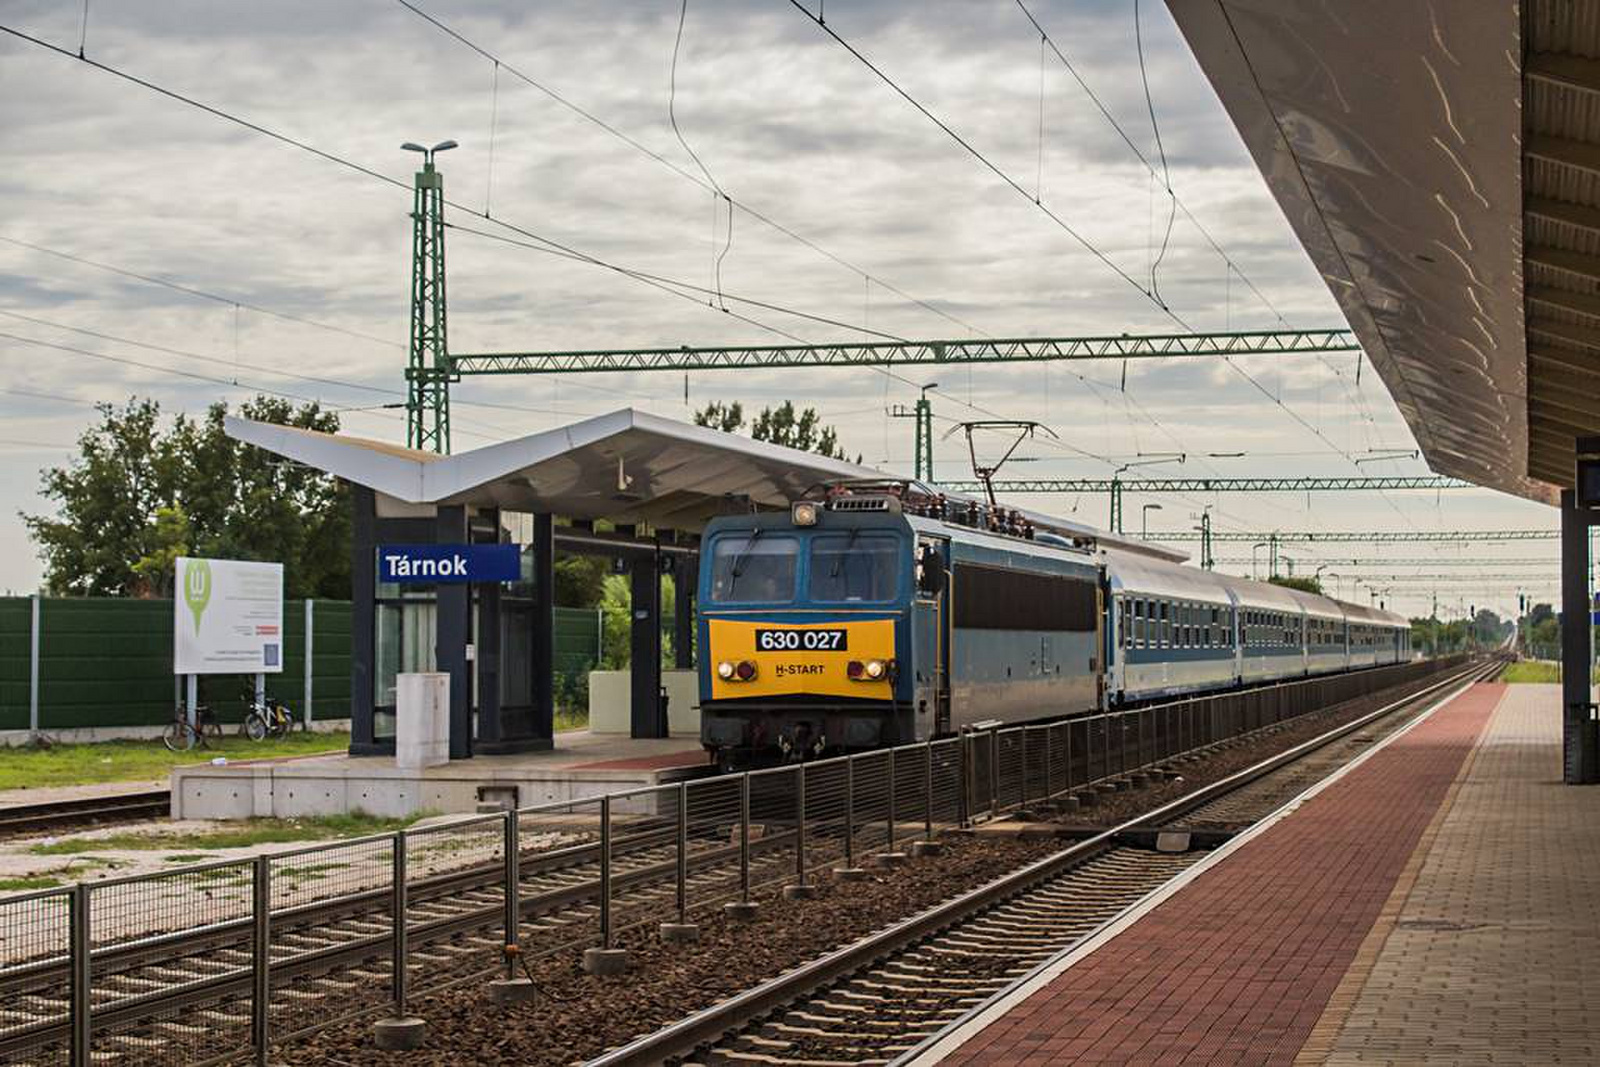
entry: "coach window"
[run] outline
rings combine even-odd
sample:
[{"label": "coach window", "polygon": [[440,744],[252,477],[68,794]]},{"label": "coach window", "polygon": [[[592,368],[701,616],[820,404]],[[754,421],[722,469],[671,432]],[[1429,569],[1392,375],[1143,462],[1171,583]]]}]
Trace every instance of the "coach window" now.
[{"label": "coach window", "polygon": [[1170,603],[1161,600],[1158,604],[1159,614],[1159,626],[1158,633],[1159,647],[1167,648],[1171,646],[1171,626]]},{"label": "coach window", "polygon": [[846,534],[823,534],[812,539],[810,551],[809,580],[809,599],[819,602],[881,602],[894,599],[897,591],[903,543],[892,534],[857,531]]},{"label": "coach window", "polygon": [[758,530],[748,535],[726,535],[718,538],[713,546],[711,600],[718,602],[741,602],[772,603],[792,601],[795,596],[797,563],[799,551],[798,539],[785,536],[768,536]]}]

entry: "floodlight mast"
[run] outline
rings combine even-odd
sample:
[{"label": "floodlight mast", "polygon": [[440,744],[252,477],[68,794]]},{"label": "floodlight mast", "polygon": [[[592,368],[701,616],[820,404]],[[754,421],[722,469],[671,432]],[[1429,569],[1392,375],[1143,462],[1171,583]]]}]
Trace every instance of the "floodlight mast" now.
[{"label": "floodlight mast", "polygon": [[422,154],[425,163],[415,175],[413,221],[413,260],[407,376],[407,445],[413,449],[450,453],[449,366],[448,345],[442,174],[433,165],[436,153],[459,147],[455,140],[443,140],[429,148],[415,142],[404,142],[401,149]]}]

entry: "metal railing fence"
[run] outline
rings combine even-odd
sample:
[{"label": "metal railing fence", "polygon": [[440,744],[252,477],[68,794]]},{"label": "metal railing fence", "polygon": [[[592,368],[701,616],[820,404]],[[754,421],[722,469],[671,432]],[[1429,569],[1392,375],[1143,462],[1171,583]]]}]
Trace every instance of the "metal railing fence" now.
[{"label": "metal railing fence", "polygon": [[622,936],[659,922],[685,923],[721,902],[746,901],[762,887],[806,883],[827,867],[850,867],[957,827],[1051,801],[1303,714],[1435,675],[1465,659],[1456,656],[1039,724],[973,730],[931,742],[457,819],[385,834],[0,898],[0,1060],[44,1065],[266,1063],[269,1047],[335,1021],[383,1012],[405,1016],[413,991],[480,980],[526,959],[582,947],[614,947]]}]

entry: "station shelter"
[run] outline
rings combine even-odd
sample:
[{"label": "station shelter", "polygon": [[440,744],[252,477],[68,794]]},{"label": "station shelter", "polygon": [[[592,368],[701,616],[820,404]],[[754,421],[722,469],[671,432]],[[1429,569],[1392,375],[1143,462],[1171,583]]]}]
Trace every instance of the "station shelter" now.
[{"label": "station shelter", "polygon": [[[229,417],[225,428],[233,438],[342,479],[352,490],[352,755],[391,755],[395,752],[396,677],[403,672],[438,671],[450,675],[450,759],[548,749],[554,745],[554,563],[557,552],[607,556],[630,575],[632,606],[628,723],[632,738],[666,738],[668,727],[661,684],[663,578],[674,581],[674,666],[693,667],[693,602],[701,529],[718,514],[783,508],[821,481],[883,476],[868,468],[627,409],[463,453],[440,455],[341,434],[329,434]],[[514,581],[383,582],[380,555],[386,546],[517,546]]]}]

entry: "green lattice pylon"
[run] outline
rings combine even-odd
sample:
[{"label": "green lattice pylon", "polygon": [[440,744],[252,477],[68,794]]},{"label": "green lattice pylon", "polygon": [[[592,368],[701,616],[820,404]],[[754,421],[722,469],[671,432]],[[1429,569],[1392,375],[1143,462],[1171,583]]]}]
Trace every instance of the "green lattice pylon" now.
[{"label": "green lattice pylon", "polygon": [[410,448],[447,454],[451,451],[445,253],[442,174],[433,166],[433,150],[426,150],[424,167],[415,174],[411,311],[407,381],[407,443]]}]

